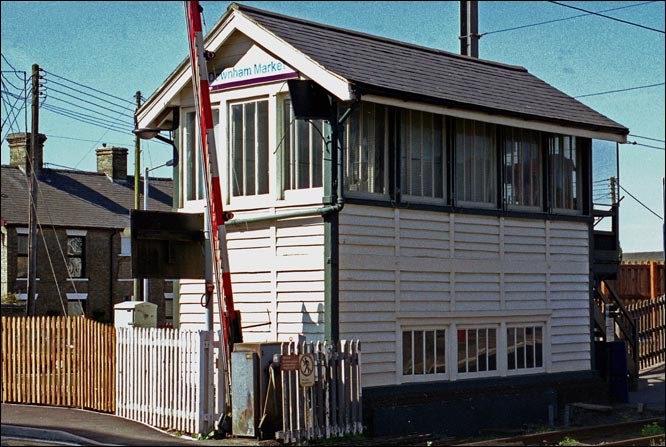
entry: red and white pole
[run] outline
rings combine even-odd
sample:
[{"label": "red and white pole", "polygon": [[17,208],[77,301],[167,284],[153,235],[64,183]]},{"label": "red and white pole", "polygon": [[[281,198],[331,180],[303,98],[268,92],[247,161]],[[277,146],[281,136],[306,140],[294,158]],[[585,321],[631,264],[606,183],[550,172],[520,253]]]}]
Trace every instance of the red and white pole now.
[{"label": "red and white pole", "polygon": [[[225,346],[228,357],[234,343],[242,341],[242,335],[234,304],[228,256],[225,223],[218,163],[215,141],[214,129],[209,87],[207,64],[202,31],[201,9],[198,1],[185,1],[188,31],[192,80],[197,106],[197,115],[200,123],[201,147],[207,191],[207,202],[209,209],[211,238],[213,247],[212,252],[219,311]],[[221,278],[224,307],[221,306],[220,291],[220,280]],[[214,286],[207,276],[207,292]]]}]

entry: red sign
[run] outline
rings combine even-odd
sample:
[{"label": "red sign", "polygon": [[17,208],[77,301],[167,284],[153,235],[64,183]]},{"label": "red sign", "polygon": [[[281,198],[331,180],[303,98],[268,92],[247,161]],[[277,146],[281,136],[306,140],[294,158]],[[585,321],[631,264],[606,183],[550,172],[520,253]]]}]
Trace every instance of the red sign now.
[{"label": "red sign", "polygon": [[282,355],[280,363],[280,371],[295,371],[299,370],[299,355]]}]

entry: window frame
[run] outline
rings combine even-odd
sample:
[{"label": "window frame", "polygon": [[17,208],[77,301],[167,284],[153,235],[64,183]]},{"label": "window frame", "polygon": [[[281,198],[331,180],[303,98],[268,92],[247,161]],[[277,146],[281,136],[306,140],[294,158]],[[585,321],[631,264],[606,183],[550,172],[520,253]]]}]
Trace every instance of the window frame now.
[{"label": "window frame", "polygon": [[[403,381],[418,381],[422,379],[435,379],[439,380],[446,379],[450,376],[448,359],[449,351],[448,343],[449,327],[402,327],[400,331],[401,355],[401,363],[402,367],[399,373]],[[422,348],[423,372],[417,373],[415,369],[416,362],[415,357],[415,348],[416,332],[422,333]],[[435,371],[431,373],[426,372],[427,360],[427,354],[426,350],[427,340],[426,333],[433,333],[433,357],[432,361]],[[405,356],[405,336],[407,333],[411,334],[410,351],[409,355],[411,359],[411,372],[405,372],[406,359]],[[440,332],[443,333],[444,340],[443,349],[443,357],[444,371],[439,371],[438,365],[440,362],[438,355],[440,353],[438,349],[440,346],[438,342]]]},{"label": "window frame", "polygon": [[[500,168],[502,171],[502,198],[505,208],[510,211],[539,212],[544,212],[546,199],[545,186],[549,182],[544,167],[545,162],[544,133],[536,130],[514,127],[504,126],[501,133],[502,159]],[[509,182],[509,172],[514,173],[516,167],[520,167],[524,178],[523,166],[526,164],[522,162],[523,149],[528,140],[531,148],[536,142],[536,162],[532,163],[533,158],[531,158],[527,168],[532,172],[536,167],[538,178],[536,184],[538,190],[530,189],[528,193],[533,199],[536,199],[536,204],[525,204],[523,199],[518,203],[510,201],[509,190],[510,188],[512,193],[514,189],[514,182]],[[517,133],[518,137],[511,139],[512,143],[511,154],[519,153],[515,159],[516,163],[512,163],[511,167],[507,164],[509,153],[509,144],[510,135],[515,136]],[[531,140],[522,137],[526,134],[533,136]],[[524,187],[524,182],[519,185],[520,190]],[[533,179],[530,175],[530,184]],[[520,146],[516,150],[516,144]]]},{"label": "window frame", "polygon": [[[17,231],[20,229],[17,229],[16,237],[17,237],[16,264],[16,273],[15,275],[17,279],[27,279],[29,271],[29,234],[27,230],[23,231]],[[25,263],[25,276],[21,276],[20,271],[21,269],[19,265],[21,261]],[[21,241],[24,240],[25,250],[21,250]]]},{"label": "window frame", "polygon": [[[505,347],[503,355],[505,358],[507,375],[515,375],[541,373],[546,371],[546,322],[533,322],[507,323],[504,334],[506,338]],[[533,338],[534,342],[533,361],[535,366],[531,367],[527,367],[527,349],[523,354],[524,367],[519,367],[519,360],[516,354],[513,369],[509,363],[510,350],[509,335],[512,329],[515,331],[514,336],[514,340],[518,339],[517,333],[516,329],[522,329],[525,333],[527,329],[534,329]],[[541,365],[536,367],[537,354],[536,345],[536,329],[540,329],[541,333]],[[513,350],[517,353],[517,347]]]},{"label": "window frame", "polygon": [[[66,253],[67,265],[66,263],[67,271],[67,278],[73,280],[83,280],[87,278],[87,265],[86,258],[87,254],[86,245],[86,233],[71,231],[67,230],[67,240],[66,244],[67,248]],[[74,276],[70,267],[70,260],[74,259],[80,259],[81,265],[81,270],[80,275]],[[76,239],[81,239],[81,253],[70,253],[70,242]]]},{"label": "window frame", "polygon": [[[573,135],[553,134],[548,134],[547,154],[548,172],[546,176],[548,187],[548,205],[550,214],[561,215],[582,215],[587,207],[586,204],[586,199],[583,195],[583,184],[584,180],[582,171],[585,169],[584,148],[588,146],[589,139],[578,137]],[[553,161],[555,157],[553,153],[553,140],[562,141],[567,139],[570,141],[569,145],[569,149],[574,148],[576,160],[573,163],[573,171],[572,180],[574,184],[571,189],[574,195],[570,198],[576,201],[576,208],[564,208],[556,206],[556,198],[555,185],[557,177],[554,173],[555,165]]]},{"label": "window frame", "polygon": [[[457,325],[456,330],[455,342],[456,350],[456,374],[458,378],[482,377],[495,376],[501,376],[500,353],[502,350],[502,345],[500,337],[500,323],[482,323],[475,325]],[[479,338],[478,335],[480,330],[486,330],[486,349],[488,349],[488,331],[495,330],[495,335],[494,339],[495,343],[495,369],[487,369],[483,371],[478,371],[478,365],[476,371],[460,371],[460,352],[459,348],[460,344],[459,333],[466,330],[465,345],[466,354],[465,359],[466,366],[469,362],[469,348],[468,344],[469,336],[466,331],[476,331],[475,337],[476,343],[475,349],[477,353],[476,360],[478,363],[478,350],[479,346],[478,342]],[[489,357],[486,350],[486,369],[488,366]]]}]

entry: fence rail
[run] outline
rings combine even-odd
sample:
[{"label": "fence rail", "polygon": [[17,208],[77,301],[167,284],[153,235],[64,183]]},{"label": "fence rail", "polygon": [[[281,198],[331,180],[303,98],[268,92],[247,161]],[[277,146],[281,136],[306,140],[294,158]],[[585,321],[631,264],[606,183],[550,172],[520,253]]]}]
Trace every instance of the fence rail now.
[{"label": "fence rail", "polygon": [[278,432],[276,436],[286,442],[301,442],[305,440],[329,438],[362,433],[361,352],[359,341],[341,341],[332,345],[325,342],[304,342],[299,344],[292,342],[282,344],[282,355],[313,354],[315,361],[315,384],[311,387],[302,387],[299,383],[298,371],[282,371],[281,376],[283,430]]},{"label": "fence rail", "polygon": [[117,374],[116,415],[164,429],[171,429],[189,433],[208,434],[213,428],[213,386],[206,384],[206,377],[212,377],[212,345],[211,332],[201,331],[182,331],[171,329],[145,328],[117,328]]},{"label": "fence rail", "polygon": [[115,411],[115,328],[81,317],[2,317],[2,402],[64,406],[82,408],[111,413]]},{"label": "fence rail", "polygon": [[640,368],[644,369],[663,362],[666,360],[666,346],[665,333],[666,325],[665,321],[666,313],[666,295],[660,297],[655,299],[638,301],[627,306],[627,308],[637,320],[638,324],[639,346],[639,360]]}]

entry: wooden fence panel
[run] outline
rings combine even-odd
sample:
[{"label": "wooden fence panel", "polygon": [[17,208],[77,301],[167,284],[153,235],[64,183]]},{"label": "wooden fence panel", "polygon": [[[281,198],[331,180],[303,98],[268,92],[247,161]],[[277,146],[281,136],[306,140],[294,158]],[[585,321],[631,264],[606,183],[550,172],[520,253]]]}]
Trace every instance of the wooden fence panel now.
[{"label": "wooden fence panel", "polygon": [[2,402],[64,406],[90,409],[103,412],[115,412],[115,402],[112,395],[115,384],[115,332],[114,328],[82,317],[2,317]]},{"label": "wooden fence panel", "polygon": [[665,321],[666,313],[666,296],[662,295],[661,297],[654,299],[638,301],[627,306],[628,309],[637,320],[639,336],[639,358],[640,368],[644,369],[657,364],[662,363],[666,360],[666,325]]},{"label": "wooden fence panel", "polygon": [[281,355],[313,354],[315,361],[315,384],[311,387],[302,387],[299,382],[299,372],[282,370],[281,375],[282,405],[282,429],[275,434],[285,442],[296,443],[314,439],[330,438],[362,433],[361,382],[361,350],[359,341],[341,341],[333,345],[324,342],[282,343]]},{"label": "wooden fence panel", "polygon": [[171,429],[193,434],[197,433],[202,434],[210,432],[214,427],[214,411],[212,399],[208,396],[210,392],[205,385],[205,372],[212,368],[212,333],[204,331],[184,331],[162,328],[117,328],[116,415],[163,429]]},{"label": "wooden fence panel", "polygon": [[646,263],[624,263],[620,265],[619,275],[617,280],[608,280],[610,284],[622,300],[629,302],[640,299],[656,298],[666,293],[664,289],[665,268],[663,262],[653,261]]}]

